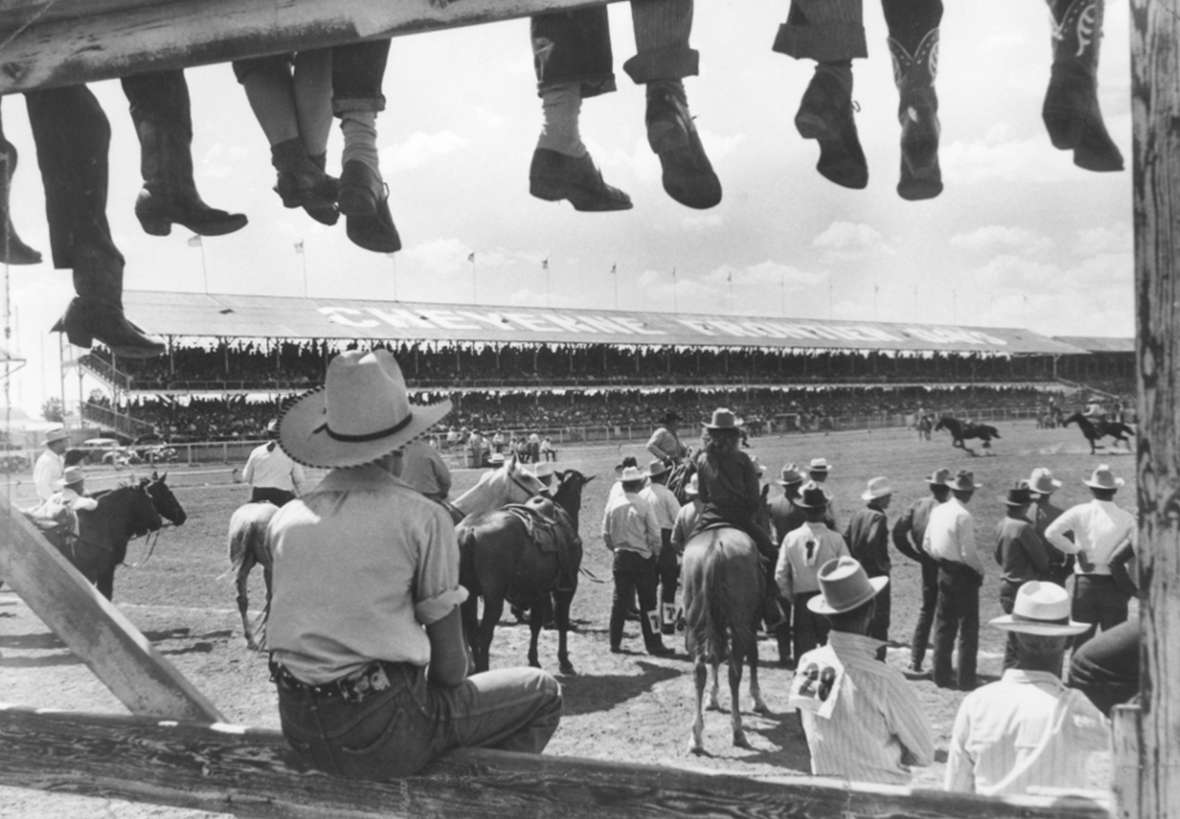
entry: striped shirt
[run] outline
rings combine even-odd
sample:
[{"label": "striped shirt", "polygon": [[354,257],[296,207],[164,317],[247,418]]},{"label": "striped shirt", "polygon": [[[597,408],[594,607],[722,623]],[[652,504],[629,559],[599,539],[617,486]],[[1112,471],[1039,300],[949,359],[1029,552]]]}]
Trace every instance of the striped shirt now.
[{"label": "striped shirt", "polygon": [[775,571],[775,581],[784,597],[792,601],[796,594],[819,591],[817,576],[819,568],[832,559],[850,554],[842,536],[822,522],[807,522],[784,537],[780,549]]},{"label": "striped shirt", "polygon": [[908,785],[911,777],[910,766],[924,766],[933,763],[935,749],[931,729],[922,706],[910,685],[899,671],[876,659],[875,653],[882,643],[866,636],[832,630],[829,635],[828,645],[806,653],[798,660],[797,669],[805,670],[810,662],[823,658],[823,652],[833,652],[845,670],[831,717],[825,720],[808,711],[800,711],[809,748],[813,774],[886,784]]},{"label": "striped shirt", "polygon": [[[1045,531],[1045,538],[1056,547],[1067,554],[1082,553],[1093,566],[1089,571],[1082,569],[1081,560],[1075,565],[1075,573],[1082,574],[1111,575],[1109,560],[1114,550],[1126,540],[1135,542],[1137,531],[1135,516],[1110,501],[1094,499],[1087,503],[1073,506],[1050,524]],[[1065,537],[1065,532],[1073,532],[1074,542]]]},{"label": "striped shirt", "polygon": [[1007,669],[1000,680],[969,693],[962,702],[953,727],[946,771],[946,789],[990,795],[1020,795],[1034,788],[1087,789],[1087,765],[1089,753],[1110,749],[1110,726],[1103,715],[1082,692],[1067,687],[1051,672]]}]

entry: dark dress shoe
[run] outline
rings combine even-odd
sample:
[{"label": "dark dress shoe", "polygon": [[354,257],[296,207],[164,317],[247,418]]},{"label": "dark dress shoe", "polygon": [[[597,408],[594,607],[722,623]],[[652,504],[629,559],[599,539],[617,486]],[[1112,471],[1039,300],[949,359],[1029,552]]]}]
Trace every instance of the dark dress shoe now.
[{"label": "dark dress shoe", "polygon": [[819,141],[821,154],[816,167],[820,174],[836,184],[853,189],[866,188],[868,176],[867,162],[859,140],[853,116],[851,93],[837,78],[827,71],[817,70],[806,90],[795,118],[795,126],[802,137]]},{"label": "dark dress shoe", "polygon": [[546,201],[568,200],[577,211],[599,212],[625,210],[633,206],[627,193],[605,183],[601,174],[588,153],[580,157],[573,157],[546,148],[537,148],[534,152],[530,166],[529,175],[530,194]]},{"label": "dark dress shoe", "polygon": [[63,317],[54,324],[50,331],[65,332],[70,343],[88,349],[95,340],[104,344],[116,355],[128,358],[148,358],[163,354],[165,350],[164,344],[152,340],[137,326],[125,318],[121,306],[75,297],[70,303]]},{"label": "dark dress shoe", "polygon": [[388,207],[388,190],[379,174],[359,160],[350,160],[345,163],[340,180],[338,209],[346,216],[346,233],[353,243],[367,250],[379,253],[394,253],[402,248],[401,242]]},{"label": "dark dress shoe", "polygon": [[722,197],[721,185],[704,150],[688,109],[682,83],[678,80],[660,80],[648,84],[645,120],[649,145],[658,156],[662,167],[662,181],[664,189],[674,200],[688,207],[704,209],[717,205]]},{"label": "dark dress shoe", "polygon": [[277,171],[277,181],[274,189],[286,208],[302,207],[308,215],[320,223],[331,226],[338,222],[339,212],[336,203],[339,192],[339,180],[327,175],[322,164],[323,156],[314,159],[306,155],[301,138],[293,138],[272,146],[272,163]]},{"label": "dark dress shoe", "polygon": [[210,207],[202,201],[195,191],[155,190],[145,187],[140,191],[135,204],[134,211],[144,231],[150,235],[165,236],[170,234],[172,224],[179,224],[196,234],[204,236],[218,236],[234,232],[245,226],[249,219],[243,214],[231,213]]}]

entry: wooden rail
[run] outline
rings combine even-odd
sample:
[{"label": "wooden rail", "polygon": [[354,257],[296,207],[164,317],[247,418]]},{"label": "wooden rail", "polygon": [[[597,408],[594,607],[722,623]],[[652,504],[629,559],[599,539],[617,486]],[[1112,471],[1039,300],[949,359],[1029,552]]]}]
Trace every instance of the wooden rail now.
[{"label": "wooden rail", "polygon": [[234,59],[324,47],[389,36],[524,17],[540,12],[607,3],[614,0],[454,0],[442,9],[425,0],[213,0],[0,0],[0,95],[37,88],[75,84],[144,72],[229,61]]},{"label": "wooden rail", "polygon": [[229,725],[198,725],[119,716],[34,711],[0,705],[0,783],[86,795],[97,795],[248,816],[365,816],[563,817],[788,816],[800,819],[914,818],[953,817],[960,819],[1110,819],[1105,803],[1078,796],[997,799],[899,787],[874,786],[805,777],[775,781],[654,766],[477,749],[458,750],[434,763],[420,775],[386,783],[348,780],[305,769],[294,763],[280,733]]}]

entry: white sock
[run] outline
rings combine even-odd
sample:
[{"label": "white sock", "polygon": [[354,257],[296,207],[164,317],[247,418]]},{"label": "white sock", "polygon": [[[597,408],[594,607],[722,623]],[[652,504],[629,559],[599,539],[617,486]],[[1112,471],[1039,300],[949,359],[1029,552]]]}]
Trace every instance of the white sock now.
[{"label": "white sock", "polygon": [[586,154],[587,150],[580,137],[579,124],[579,117],[581,105],[580,84],[575,81],[547,86],[541,91],[543,118],[542,128],[536,147],[552,150],[562,154],[574,157],[580,157]]},{"label": "white sock", "polygon": [[353,111],[343,114],[341,121],[341,129],[344,139],[342,164],[352,160],[359,160],[380,175],[379,155],[376,146],[376,111]]}]

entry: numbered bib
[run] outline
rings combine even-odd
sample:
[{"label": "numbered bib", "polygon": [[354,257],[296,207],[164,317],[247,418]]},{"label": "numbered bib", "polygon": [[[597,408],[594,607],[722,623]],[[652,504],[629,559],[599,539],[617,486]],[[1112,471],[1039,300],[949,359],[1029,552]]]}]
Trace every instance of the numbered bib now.
[{"label": "numbered bib", "polygon": [[830,648],[826,647],[805,654],[797,668],[790,688],[788,706],[812,713],[818,717],[826,719],[831,717],[840,692],[844,673],[844,667]]}]

